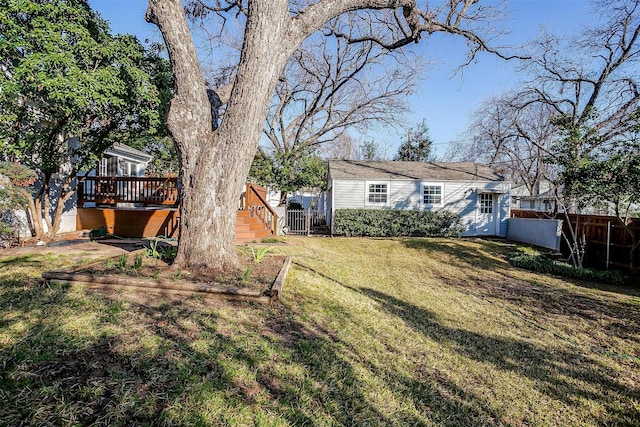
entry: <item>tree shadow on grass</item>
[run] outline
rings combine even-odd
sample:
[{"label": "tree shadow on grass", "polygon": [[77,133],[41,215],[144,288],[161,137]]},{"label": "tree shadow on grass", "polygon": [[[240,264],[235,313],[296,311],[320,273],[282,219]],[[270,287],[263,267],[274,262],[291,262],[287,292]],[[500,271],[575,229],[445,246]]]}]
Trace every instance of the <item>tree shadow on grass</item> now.
[{"label": "tree shadow on grass", "polygon": [[[402,244],[409,249],[424,251],[428,254],[439,253],[445,253],[452,256],[450,262],[457,267],[470,267],[491,270],[500,270],[506,273],[513,271],[523,271],[522,269],[512,266],[507,260],[507,255],[514,252],[516,244],[511,244],[507,242],[496,242],[488,240],[476,239],[477,246],[474,248],[467,244],[451,239],[446,240],[428,239],[414,239],[401,239]],[[634,297],[640,297],[640,290],[632,287],[620,285],[613,285],[570,278],[562,277],[561,280],[579,287],[609,292]],[[543,273],[534,273],[541,275]]]},{"label": "tree shadow on grass", "polygon": [[[344,356],[334,334],[316,321],[298,321],[298,313],[286,307],[266,308],[250,305],[210,308],[198,300],[186,299],[154,304],[150,301],[132,302],[118,294],[103,296],[90,293],[88,298],[66,286],[22,285],[3,290],[2,297],[12,304],[0,306],[0,317],[7,320],[0,326],[0,334],[7,339],[0,343],[0,425],[242,425],[280,420],[295,425],[407,424],[416,425],[424,422],[413,413],[385,414],[366,399],[366,386],[354,371],[351,360]],[[248,321],[227,320],[236,311]],[[81,325],[70,324],[75,316],[81,317]]]},{"label": "tree shadow on grass", "polygon": [[490,363],[498,369],[515,372],[534,381],[540,391],[573,406],[581,406],[584,398],[600,402],[606,407],[605,418],[599,421],[606,424],[627,425],[637,425],[640,421],[640,412],[637,405],[640,390],[630,388],[616,379],[620,374],[591,358],[569,350],[556,350],[552,352],[522,340],[499,338],[441,324],[433,313],[429,311],[373,289],[364,288],[357,291],[381,304],[382,310],[399,317],[411,328],[432,339],[454,349],[457,353],[474,360]]},{"label": "tree shadow on grass", "polygon": [[[0,332],[7,340],[0,344],[0,365],[3,369],[0,384],[0,425],[76,424],[81,425],[235,425],[284,422],[293,425],[422,425],[430,419],[441,420],[443,425],[460,425],[450,420],[492,420],[480,402],[445,379],[424,383],[364,364],[375,375],[393,379],[389,386],[398,400],[409,399],[416,409],[392,407],[392,412],[371,401],[372,389],[355,370],[359,353],[320,322],[300,316],[294,307],[263,308],[250,305],[210,308],[198,300],[186,299],[154,304],[150,301],[131,302],[120,295],[82,297],[83,293],[64,286],[23,285],[3,290],[11,305],[0,306],[0,316],[8,320],[0,328]],[[81,317],[80,325],[69,324],[75,316]],[[473,407],[458,414],[467,403]]]},{"label": "tree shadow on grass", "polygon": [[[559,317],[579,319],[590,322],[596,327],[607,331],[605,341],[613,336],[634,344],[635,348],[640,348],[640,306],[629,299],[610,294],[605,299],[604,294],[584,292],[566,287],[554,286],[539,282],[524,281],[514,272],[521,271],[504,261],[490,257],[482,250],[477,250],[453,241],[444,242],[414,239],[402,242],[408,247],[425,251],[427,255],[437,252],[445,252],[452,255],[447,262],[459,268],[450,274],[446,271],[434,272],[434,277],[445,285],[479,297],[502,302],[525,308],[528,313],[539,321],[555,323]],[[508,249],[487,241],[490,250],[506,253]],[[632,291],[621,287],[617,287],[621,293],[635,295]],[[460,270],[479,273],[466,275],[457,274]],[[580,281],[561,279],[567,283],[576,284]],[[480,273],[487,270],[485,275]],[[470,265],[474,270],[469,270]]]},{"label": "tree shadow on grass", "polygon": [[12,256],[4,258],[5,259],[0,259],[0,267],[9,268],[15,266],[36,265],[40,265],[40,256],[30,255],[15,255],[17,256]]},{"label": "tree shadow on grass", "polygon": [[[323,357],[322,352],[314,353],[319,355],[318,366],[320,370],[317,375],[319,379],[326,378],[335,370],[331,368],[331,363],[350,363],[357,361],[376,377],[384,380],[386,386],[393,392],[394,398],[409,400],[418,412],[422,414],[422,418],[414,421],[410,418],[400,420],[399,425],[423,425],[427,420],[443,426],[482,425],[511,425],[493,409],[487,405],[483,398],[457,384],[445,373],[425,368],[423,373],[416,372],[414,376],[402,374],[393,367],[372,359],[351,344],[334,338],[332,334],[322,333],[323,338],[329,335],[332,339],[326,343],[334,349],[337,345],[344,350],[338,354],[352,353],[351,361],[342,362],[343,356],[337,361],[332,358]],[[351,291],[362,294],[363,290],[348,285],[314,268],[294,261],[296,266]],[[365,331],[372,339],[389,348],[391,352],[395,351],[380,335],[378,330]],[[382,418],[373,423],[365,422],[365,424],[374,424],[387,425],[389,420]],[[353,425],[353,419],[341,419],[340,425]],[[397,422],[398,414],[391,420]],[[285,328],[294,331],[299,328]]]}]

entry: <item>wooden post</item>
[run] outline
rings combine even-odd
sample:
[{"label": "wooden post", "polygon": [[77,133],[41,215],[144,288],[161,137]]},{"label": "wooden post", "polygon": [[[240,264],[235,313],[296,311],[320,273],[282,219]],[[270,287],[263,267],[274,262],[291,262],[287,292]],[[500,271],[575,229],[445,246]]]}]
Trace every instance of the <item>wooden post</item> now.
[{"label": "wooden post", "polygon": [[607,221],[607,233],[606,254],[606,267],[607,271],[609,269],[610,259],[610,254],[611,234],[611,227],[612,229],[611,221]]}]

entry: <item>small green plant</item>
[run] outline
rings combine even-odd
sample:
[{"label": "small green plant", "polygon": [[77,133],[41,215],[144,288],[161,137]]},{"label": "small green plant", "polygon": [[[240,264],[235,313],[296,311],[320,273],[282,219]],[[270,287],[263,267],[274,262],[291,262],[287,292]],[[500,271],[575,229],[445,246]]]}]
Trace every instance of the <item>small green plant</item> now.
[{"label": "small green plant", "polygon": [[614,270],[599,270],[584,268],[576,268],[566,263],[556,261],[537,251],[523,247],[518,247],[517,252],[508,256],[508,261],[514,266],[535,272],[558,275],[564,277],[597,282],[615,285],[624,285],[629,279],[623,274]]},{"label": "small green plant", "polygon": [[162,257],[161,248],[159,249],[158,247],[159,243],[159,239],[155,238],[149,240],[149,247],[145,249],[145,252],[148,257],[151,257],[157,259],[161,259]]},{"label": "small green plant", "polygon": [[104,265],[105,263],[105,268],[110,269],[114,267],[114,261],[111,259],[106,259]]},{"label": "small green plant", "polygon": [[240,274],[241,282],[245,284],[248,283],[252,270],[251,268],[247,268]]},{"label": "small green plant", "polygon": [[182,277],[182,272],[181,268],[178,268],[178,269],[175,274],[175,278],[177,279],[181,279]]},{"label": "small green plant", "polygon": [[276,237],[269,237],[262,239],[262,243],[280,243],[284,242],[284,239],[283,239]]},{"label": "small green plant", "polygon": [[158,270],[154,270],[153,274],[152,275],[153,279],[158,279],[159,275],[159,271]]},{"label": "small green plant", "polygon": [[174,260],[177,254],[177,247],[173,246],[165,246],[160,248],[161,255],[162,259],[169,260]]},{"label": "small green plant", "polygon": [[137,272],[139,273],[142,268],[143,261],[143,257],[142,254],[137,254],[134,258],[133,269]]},{"label": "small green plant", "polygon": [[256,250],[252,246],[251,251],[252,249],[253,259],[255,264],[258,264],[271,252],[272,248],[270,247],[262,247],[257,250]]},{"label": "small green plant", "polygon": [[128,263],[128,257],[126,253],[127,252],[122,252],[118,259],[118,267],[122,272],[126,271],[127,261]]}]

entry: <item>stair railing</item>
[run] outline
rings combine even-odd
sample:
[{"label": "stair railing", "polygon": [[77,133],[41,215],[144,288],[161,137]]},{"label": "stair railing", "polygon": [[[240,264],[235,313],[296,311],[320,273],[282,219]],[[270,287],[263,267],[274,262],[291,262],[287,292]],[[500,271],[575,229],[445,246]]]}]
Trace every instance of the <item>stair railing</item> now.
[{"label": "stair railing", "polygon": [[277,227],[278,217],[276,213],[266,200],[266,189],[251,183],[246,183],[245,204],[245,210],[249,211],[251,216],[257,217],[265,226],[265,228],[269,228],[274,236],[277,235]]}]

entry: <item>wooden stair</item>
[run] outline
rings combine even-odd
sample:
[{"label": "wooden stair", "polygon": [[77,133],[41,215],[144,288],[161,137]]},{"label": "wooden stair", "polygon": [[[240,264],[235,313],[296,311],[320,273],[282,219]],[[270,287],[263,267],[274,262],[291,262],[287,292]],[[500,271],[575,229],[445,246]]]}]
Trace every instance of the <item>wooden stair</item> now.
[{"label": "wooden stair", "polygon": [[272,231],[256,217],[251,215],[250,211],[243,210],[239,210],[237,214],[236,223],[236,243],[239,244],[254,241],[259,242],[264,238],[272,236]]}]

